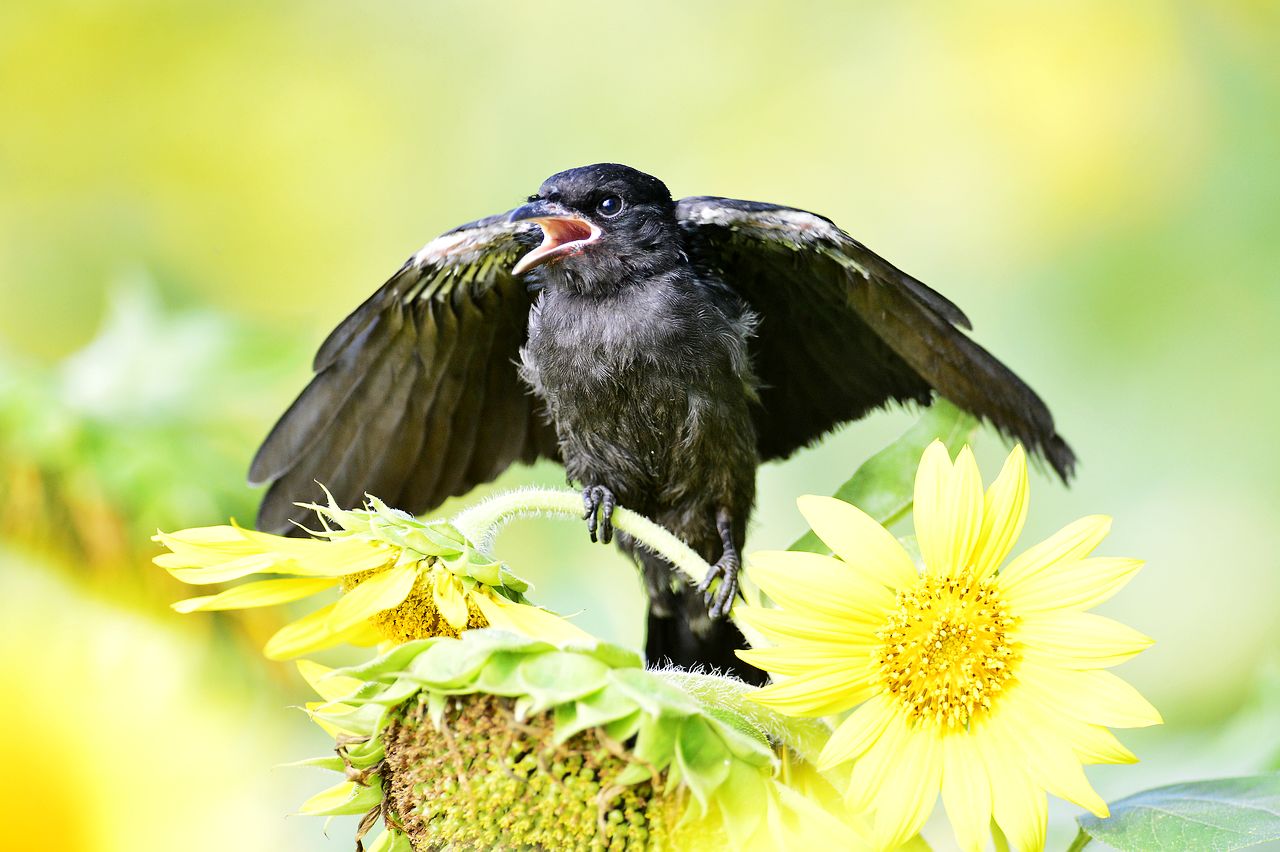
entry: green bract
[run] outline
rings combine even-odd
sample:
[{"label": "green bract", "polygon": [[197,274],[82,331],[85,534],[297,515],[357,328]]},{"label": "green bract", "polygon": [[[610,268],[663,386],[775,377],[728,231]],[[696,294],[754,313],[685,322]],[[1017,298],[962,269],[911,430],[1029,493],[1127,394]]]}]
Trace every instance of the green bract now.
[{"label": "green bract", "polygon": [[[338,735],[338,757],[311,762],[346,773],[348,780],[310,800],[302,810],[315,814],[367,813],[362,833],[382,817],[391,828],[374,848],[388,849],[407,838],[413,848],[460,847],[624,848],[639,844],[660,848],[776,846],[780,831],[849,839],[851,828],[783,783],[800,759],[780,742],[812,746],[817,729],[745,704],[734,696],[748,687],[722,678],[645,670],[637,654],[602,642],[567,648],[490,628],[407,643],[366,664],[332,672],[317,685],[332,696],[334,682],[352,689],[350,694],[312,711],[316,720]],[[826,784],[815,775],[805,783]]]},{"label": "green bract", "polygon": [[530,588],[528,583],[513,573],[505,563],[493,559],[474,547],[460,531],[446,520],[422,521],[405,512],[390,507],[376,497],[367,494],[365,508],[353,510],[341,510],[331,497],[328,505],[311,504],[306,507],[315,511],[325,527],[321,535],[331,540],[354,538],[396,546],[403,549],[402,564],[432,557],[456,576],[492,587],[513,601],[526,602],[523,595]]}]

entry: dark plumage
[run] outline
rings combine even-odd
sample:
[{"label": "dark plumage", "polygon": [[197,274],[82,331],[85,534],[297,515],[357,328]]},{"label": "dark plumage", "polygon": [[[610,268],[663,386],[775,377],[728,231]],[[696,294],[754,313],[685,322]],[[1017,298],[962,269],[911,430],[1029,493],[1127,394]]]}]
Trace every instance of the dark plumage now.
[{"label": "dark plumage", "polygon": [[1067,480],[1075,461],[1044,404],[1028,386],[962,332],[970,323],[954,304],[877,256],[821,216],[782,206],[709,197],[673,201],[661,181],[625,166],[601,163],[556,174],[521,208],[460,227],[429,243],[329,336],[315,358],[316,377],[275,426],[254,459],[250,479],[271,484],[259,512],[259,528],[283,531],[304,514],[293,503],[318,499],[323,482],[341,504],[356,505],[367,492],[417,514],[494,477],[513,462],[548,457],[563,461],[569,481],[582,485],[592,538],[610,539],[613,501],[655,518],[715,564],[706,601],[658,558],[638,551],[650,598],[649,659],[719,666],[758,681],[760,674],[732,657],[742,638],[722,616],[731,604],[759,462],[786,456],[834,427],[892,401],[928,404],[937,392],[1043,456]]}]

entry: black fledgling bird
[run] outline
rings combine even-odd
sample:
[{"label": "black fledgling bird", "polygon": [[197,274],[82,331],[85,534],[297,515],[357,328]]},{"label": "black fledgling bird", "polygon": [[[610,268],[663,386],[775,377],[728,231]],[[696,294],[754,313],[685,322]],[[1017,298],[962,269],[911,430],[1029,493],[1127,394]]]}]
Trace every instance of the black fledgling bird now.
[{"label": "black fledgling bird", "polygon": [[743,638],[723,616],[731,605],[760,462],[785,457],[838,425],[892,401],[928,404],[936,392],[1042,455],[1065,480],[1075,461],[1044,403],[1025,383],[962,332],[970,323],[956,305],[871,252],[824,217],[790,207],[713,197],[673,200],[662,181],[623,165],[600,164],[556,173],[525,206],[456,228],[429,243],[333,331],[315,356],[315,377],[275,426],[253,461],[250,481],[271,484],[258,515],[259,528],[285,532],[302,513],[294,502],[320,500],[319,481],[345,506],[357,505],[366,491],[416,515],[495,477],[513,462],[547,457],[563,461],[569,481],[582,485],[590,535],[609,542],[614,501],[656,519],[715,565],[696,590],[660,559],[618,536],[643,567],[649,599],[648,659],[717,666],[758,682],[763,675],[733,658]]}]

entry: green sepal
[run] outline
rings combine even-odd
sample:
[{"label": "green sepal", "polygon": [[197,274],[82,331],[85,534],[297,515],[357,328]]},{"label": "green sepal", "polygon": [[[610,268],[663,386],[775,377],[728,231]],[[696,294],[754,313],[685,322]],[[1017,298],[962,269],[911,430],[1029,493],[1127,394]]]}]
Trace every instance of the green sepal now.
[{"label": "green sepal", "polygon": [[580,643],[563,646],[563,650],[586,655],[602,662],[609,668],[614,669],[643,668],[644,664],[642,657],[633,650],[601,641],[589,643]]},{"label": "green sepal", "polygon": [[375,737],[363,743],[348,744],[344,750],[347,762],[356,767],[362,769],[375,765],[385,758],[385,745],[380,739]]},{"label": "green sepal", "polygon": [[355,710],[344,712],[326,712],[322,710],[304,710],[310,718],[325,721],[341,729],[349,731],[356,735],[371,736],[381,728],[382,718],[385,714],[386,708],[377,704],[362,705],[352,698],[346,706],[354,706]]},{"label": "green sepal", "polygon": [[343,781],[311,797],[299,808],[299,813],[312,816],[363,815],[382,801],[383,793],[380,780],[373,776],[367,786],[351,781]]},{"label": "green sepal", "polygon": [[[731,778],[759,777],[759,785],[740,783],[761,790],[778,764],[770,733],[754,722],[751,714],[715,698],[718,693],[703,682],[696,697],[665,673],[644,670],[635,653],[599,642],[561,649],[540,641],[495,629],[469,630],[457,639],[438,637],[399,647],[366,664],[334,671],[334,676],[373,678],[342,703],[356,707],[355,712],[332,716],[333,723],[352,730],[354,720],[373,737],[367,742],[346,746],[347,761],[361,768],[382,757],[380,733],[406,701],[425,701],[430,722],[439,728],[453,695],[486,694],[513,698],[518,719],[549,712],[555,741],[561,743],[588,729],[600,729],[619,749],[630,743],[631,761],[613,783],[629,785],[652,779],[656,773],[666,773],[666,785],[686,787],[691,796],[690,807],[704,814],[711,809]],[[723,694],[733,696],[749,687],[719,677],[713,680],[734,687]]]},{"label": "green sepal", "polygon": [[394,706],[399,704],[421,689],[421,684],[414,679],[406,676],[399,676],[391,685],[373,693],[367,698],[368,703],[389,706]]},{"label": "green sepal", "polygon": [[400,564],[425,559],[435,559],[453,574],[493,588],[516,602],[524,602],[523,594],[530,589],[530,584],[512,572],[509,567],[476,548],[454,525],[444,520],[422,521],[404,512],[390,507],[376,497],[367,494],[363,509],[341,510],[330,495],[328,505],[304,504],[322,519],[325,528],[322,534],[332,540],[353,537],[392,545],[401,549]]},{"label": "green sepal", "polygon": [[371,843],[365,846],[366,852],[413,852],[410,840],[407,835],[393,829],[386,829]]},{"label": "green sepal", "polygon": [[608,681],[609,667],[604,663],[585,654],[561,651],[529,656],[520,662],[515,685],[530,698],[529,713],[540,713],[599,691]]},{"label": "green sepal", "polygon": [[404,667],[405,676],[414,678],[424,685],[439,689],[462,688],[469,685],[495,654],[501,652],[507,656],[556,650],[551,644],[506,631],[487,629],[465,632],[468,641],[461,642],[443,637],[434,637],[430,644]]},{"label": "green sepal", "polygon": [[716,801],[725,815],[724,825],[728,834],[731,848],[740,848],[756,829],[760,821],[765,816],[760,804],[765,794],[763,779],[759,772],[752,771],[738,762],[729,766],[728,776]]},{"label": "green sepal", "polygon": [[577,733],[590,727],[604,727],[614,722],[631,716],[637,709],[632,701],[616,691],[600,688],[591,694],[556,707],[555,728],[555,736],[554,741],[558,744],[564,742]]},{"label": "green sepal", "polygon": [[314,767],[341,773],[345,770],[345,765],[342,759],[334,754],[330,756],[316,757],[310,758],[278,764],[279,768]]},{"label": "green sepal", "polygon": [[[345,676],[367,681],[373,681],[389,675],[394,676],[404,671],[409,662],[415,659],[428,647],[436,642],[438,637],[412,640],[399,645],[365,663],[344,668],[340,671]],[[330,672],[326,677],[334,677],[336,672]]]},{"label": "green sepal", "polygon": [[694,715],[682,720],[675,741],[675,756],[682,778],[693,794],[701,809],[705,814],[712,793],[729,777],[730,760],[726,759],[723,747],[718,747],[715,734],[706,718]]},{"label": "green sepal", "polygon": [[604,731],[607,736],[618,742],[629,742],[636,735],[641,721],[644,717],[642,711],[637,708],[627,715],[610,722],[604,726]]}]

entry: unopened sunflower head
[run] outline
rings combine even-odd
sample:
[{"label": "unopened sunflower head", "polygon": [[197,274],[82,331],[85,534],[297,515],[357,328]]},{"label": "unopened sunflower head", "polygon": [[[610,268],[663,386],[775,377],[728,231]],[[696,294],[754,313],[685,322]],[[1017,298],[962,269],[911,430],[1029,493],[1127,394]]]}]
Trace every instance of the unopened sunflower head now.
[{"label": "unopened sunflower head", "polygon": [[1001,566],[1017,541],[1027,514],[1028,488],[1025,454],[1018,446],[985,494],[974,457],[966,446],[954,463],[940,441],[924,453],[915,482],[914,517],[921,567],[895,537],[856,507],[829,497],[801,497],[800,510],[835,556],[796,552],[755,553],[747,573],[779,608],[742,607],[737,614],[776,645],[740,653],[740,657],[774,674],[777,682],[757,692],[755,700],[786,714],[817,716],[854,711],[838,725],[818,760],[819,770],[853,762],[847,796],[851,808],[873,812],[876,840],[888,847],[917,832],[941,794],[962,849],[983,847],[992,815],[1017,850],[1043,847],[1048,791],[1105,817],[1108,808],[1085,779],[1081,764],[1136,761],[1106,728],[1158,724],[1160,716],[1134,689],[1106,670],[1132,657],[1153,643],[1147,636],[1086,610],[1114,595],[1142,567],[1140,560],[1089,556],[1109,531],[1110,519],[1096,515],[1081,519]]},{"label": "unopened sunflower head", "polygon": [[[865,848],[859,822],[843,820],[843,803],[831,787],[824,801],[809,786],[827,784],[769,736],[759,713],[743,714],[684,688],[681,680],[643,669],[637,654],[599,643],[560,648],[503,631],[479,630],[455,639],[441,638],[406,644],[365,665],[327,674],[309,664],[304,672],[329,703],[312,708],[312,716],[339,741],[339,757],[320,762],[345,774],[347,779],[310,800],[302,811],[315,814],[366,813],[365,832],[381,819],[388,829],[373,848],[476,848],[691,849],[714,848],[775,849],[810,843],[826,848]],[[777,716],[776,727],[785,728],[789,721]]]},{"label": "unopened sunflower head", "polygon": [[346,511],[334,505],[311,505],[324,527],[311,538],[289,538],[230,525],[190,529],[154,536],[170,551],[153,560],[182,582],[199,585],[222,583],[258,574],[277,576],[234,586],[216,594],[187,599],[172,605],[181,613],[279,605],[340,587],[341,597],[277,631],[263,651],[271,659],[289,658],[343,643],[365,645],[439,636],[457,637],[462,631],[491,625],[555,641],[575,641],[587,635],[563,619],[529,604],[524,596],[529,586],[501,563],[480,552],[446,521],[422,522],[371,497],[362,509]]}]

